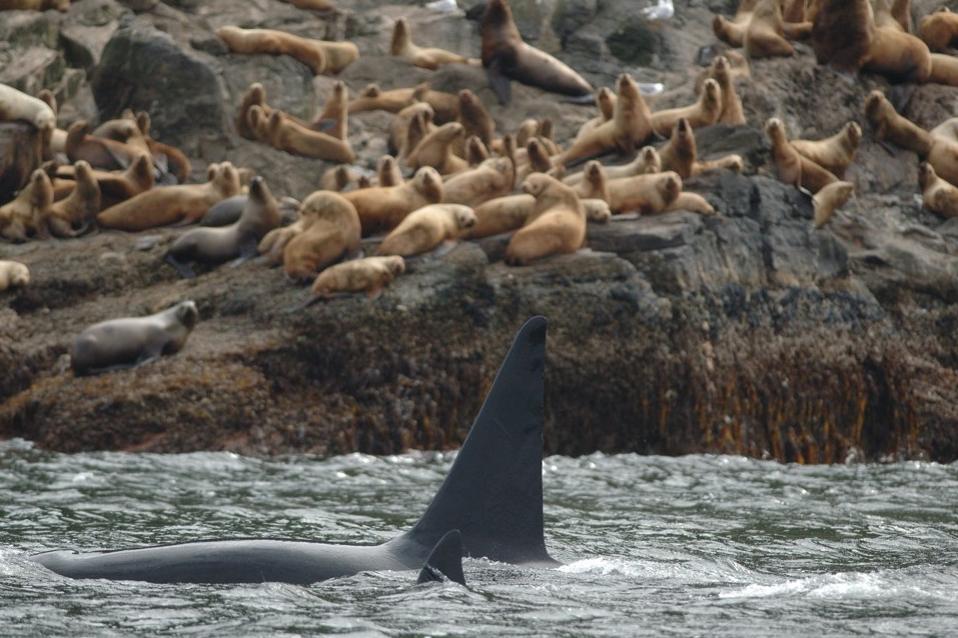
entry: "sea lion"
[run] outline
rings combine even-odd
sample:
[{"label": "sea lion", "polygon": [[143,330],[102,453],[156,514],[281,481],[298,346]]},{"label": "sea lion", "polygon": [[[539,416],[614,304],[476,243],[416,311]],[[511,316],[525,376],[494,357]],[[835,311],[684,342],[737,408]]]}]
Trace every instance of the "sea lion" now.
[{"label": "sea lion", "polygon": [[88,134],[95,138],[106,139],[129,145],[144,153],[148,153],[149,149],[146,140],[136,119],[131,112],[126,112],[127,117],[121,117],[116,119],[108,120]]},{"label": "sea lion", "polygon": [[470,239],[478,239],[516,230],[522,226],[535,208],[535,199],[532,195],[524,194],[504,196],[489,200],[476,207],[474,211],[477,222],[463,237]]},{"label": "sea lion", "polygon": [[53,189],[51,181],[43,169],[35,169],[27,184],[17,195],[15,199],[0,207],[0,237],[16,242],[23,242],[33,237],[44,238],[49,236],[48,220],[53,202]]},{"label": "sea lion", "polygon": [[524,225],[512,237],[506,249],[505,260],[509,265],[526,265],[533,261],[556,254],[573,253],[582,247],[586,234],[586,220],[584,208],[573,190],[554,178],[540,173],[531,175],[523,182],[522,190],[536,199],[535,207]]},{"label": "sea lion", "polygon": [[329,66],[325,50],[317,40],[300,37],[286,32],[269,29],[244,29],[234,26],[222,26],[214,32],[227,46],[232,53],[247,54],[260,54],[287,55],[301,62],[311,69],[314,75],[320,75],[326,72]]},{"label": "sea lion", "polygon": [[516,172],[516,181],[521,183],[530,174],[536,172],[547,173],[552,167],[551,159],[542,141],[538,138],[534,138],[528,142],[525,149],[525,155],[524,160],[518,168]]},{"label": "sea lion", "polygon": [[89,134],[90,128],[88,123],[82,119],[69,126],[65,143],[65,153],[71,162],[86,161],[94,168],[102,170],[123,170],[130,166],[141,155],[148,154],[148,151],[133,145],[105,138],[99,138]]},{"label": "sea lion", "polygon": [[192,171],[192,165],[189,159],[180,149],[158,141],[151,136],[151,119],[148,113],[142,111],[136,114],[135,120],[145,142],[148,150],[153,159],[155,164],[161,167],[163,172],[172,174],[180,185],[187,182]]},{"label": "sea lion", "polygon": [[801,154],[829,171],[839,178],[843,177],[846,170],[854,159],[862,134],[860,126],[854,122],[849,122],[835,135],[819,141],[799,140],[794,140],[790,142],[793,148]]},{"label": "sea lion", "polygon": [[433,123],[431,111],[420,111],[415,113],[406,130],[406,135],[401,147],[399,158],[404,164],[409,155],[419,144],[425,137],[433,132],[438,128]]},{"label": "sea lion", "polygon": [[475,135],[488,147],[493,141],[495,133],[495,121],[475,94],[468,89],[463,89],[458,94],[458,122],[464,127],[464,134],[466,138]]},{"label": "sea lion", "polygon": [[455,120],[458,115],[458,96],[448,93],[431,90],[428,83],[421,83],[415,87],[386,90],[382,90],[375,84],[368,85],[358,97],[349,103],[349,114],[373,110],[385,110],[393,113],[397,113],[404,108],[417,101],[428,103],[433,109],[436,122],[443,123]]},{"label": "sea lion", "polygon": [[735,89],[732,77],[730,62],[726,56],[718,56],[713,60],[708,72],[709,78],[715,80],[721,91],[721,110],[718,122],[737,126],[747,124],[742,103]]},{"label": "sea lion", "polygon": [[447,175],[468,169],[468,163],[453,153],[453,143],[462,137],[464,130],[462,125],[456,122],[450,122],[427,134],[405,158],[405,163],[411,168],[416,169],[426,166],[434,167],[441,175]]},{"label": "sea lion", "polygon": [[[269,141],[273,147],[293,155],[350,164],[355,161],[355,155],[348,141],[304,127],[284,116],[279,111],[273,111],[269,117],[266,128]],[[259,107],[253,106],[250,110],[251,121],[260,121]]]},{"label": "sea lion", "polygon": [[257,82],[250,85],[242,97],[235,121],[235,125],[238,133],[244,138],[256,141],[265,141],[260,140],[256,130],[249,122],[249,111],[251,107],[255,105],[260,107],[267,115],[271,110],[266,104],[266,94],[265,89],[262,84]]},{"label": "sea lion", "polygon": [[657,134],[664,137],[670,134],[678,120],[683,118],[687,120],[693,129],[712,125],[718,121],[721,115],[723,107],[721,88],[715,80],[709,79],[704,82],[702,94],[694,104],[684,107],[668,109],[652,113],[651,118],[651,126]]},{"label": "sea lion", "polygon": [[468,164],[472,167],[477,166],[490,157],[489,151],[485,144],[476,136],[470,136],[466,143],[465,154],[465,158]]},{"label": "sea lion", "polygon": [[932,166],[927,162],[922,162],[919,167],[919,184],[922,191],[923,204],[929,210],[946,218],[958,217],[958,188],[938,176]]},{"label": "sea lion", "polygon": [[754,12],[758,0],[741,0],[733,19],[729,20],[717,14],[713,17],[712,25],[713,31],[718,39],[733,47],[743,47],[746,30]]},{"label": "sea lion", "polygon": [[663,212],[682,211],[686,211],[696,213],[705,216],[710,216],[715,214],[714,207],[703,197],[695,193],[687,192],[681,192],[674,201],[665,208]]},{"label": "sea lion", "polygon": [[576,193],[583,199],[598,198],[607,202],[613,213],[622,213],[636,211],[644,215],[662,213],[678,198],[682,190],[682,179],[677,173],[670,171],[654,174],[641,175],[611,180],[607,179],[603,167],[597,162],[591,162],[585,172],[584,179],[577,187]]},{"label": "sea lion", "polygon": [[216,203],[240,192],[239,176],[231,163],[225,162],[221,164],[212,164],[208,169],[208,182],[203,184],[178,185],[152,189],[102,211],[97,216],[98,224],[105,227],[134,232],[175,223],[192,223],[198,220]]},{"label": "sea lion", "polygon": [[[400,110],[392,119],[389,126],[389,151],[402,158],[412,149],[407,147],[408,130],[412,122],[420,112],[425,113],[430,124],[435,113],[432,108],[427,102],[415,102]],[[420,140],[415,140],[416,145]]]},{"label": "sea lion", "polygon": [[165,258],[182,276],[190,278],[195,277],[195,273],[187,266],[185,262],[197,262],[209,264],[220,264],[231,260],[249,258],[256,255],[258,243],[266,233],[279,226],[281,220],[277,203],[262,177],[257,176],[251,182],[246,202],[239,220],[234,224],[223,227],[203,227],[190,230],[176,239],[167,251]]},{"label": "sea lion", "polygon": [[359,168],[343,165],[338,165],[325,171],[320,180],[320,190],[325,190],[339,192],[346,190],[351,185],[358,181],[364,173]]},{"label": "sea lion", "polygon": [[[603,166],[607,179],[618,179],[643,174],[657,173],[662,171],[662,162],[659,154],[654,147],[646,146],[641,149],[633,161],[627,164],[616,166]],[[584,177],[584,172],[579,172],[562,178],[563,183],[575,187]]]},{"label": "sea lion", "polygon": [[400,186],[390,187],[375,187],[344,193],[343,197],[355,206],[361,222],[363,237],[395,228],[409,213],[430,204],[438,203],[443,200],[444,188],[441,178],[436,170],[430,167],[423,167],[418,170],[412,179]]},{"label": "sea lion", "polygon": [[779,178],[782,182],[803,188],[814,195],[827,185],[840,180],[836,176],[813,161],[798,153],[788,140],[784,124],[779,118],[771,118],[766,123],[765,132],[772,146],[772,152]]},{"label": "sea lion", "polygon": [[663,170],[671,170],[676,172],[684,179],[712,170],[725,169],[741,172],[744,167],[744,161],[740,156],[735,154],[708,161],[699,161],[697,155],[697,147],[694,132],[686,119],[682,118],[675,125],[669,140],[659,151],[660,162]]},{"label": "sea lion", "polygon": [[958,58],[951,55],[939,53],[931,53],[931,71],[927,82],[953,86],[958,86]]},{"label": "sea lion", "polygon": [[496,94],[500,104],[508,104],[511,94],[510,79],[548,91],[577,97],[586,96],[593,92],[592,86],[570,67],[550,55],[523,42],[512,16],[511,8],[506,0],[488,0],[481,22],[480,30],[482,43],[481,52],[482,65],[487,71],[490,86]]},{"label": "sea lion", "polygon": [[795,39],[810,34],[812,24],[803,26],[785,23],[782,16],[780,0],[759,0],[756,4],[754,10],[746,28],[743,43],[747,57],[751,59],[774,57],[785,57],[794,55],[794,47],[786,38],[786,31],[790,37]]},{"label": "sea lion", "polygon": [[825,186],[812,197],[814,212],[813,224],[815,228],[821,228],[830,220],[834,212],[845,204],[854,192],[854,185],[846,181],[836,181]]},{"label": "sea lion", "polygon": [[943,53],[952,47],[958,37],[958,14],[951,12],[947,7],[943,7],[924,17],[919,21],[918,35],[926,44],[932,52]]},{"label": "sea lion", "polygon": [[377,178],[378,186],[387,187],[401,186],[405,181],[400,170],[398,163],[394,157],[388,155],[384,155],[378,160],[377,167]]},{"label": "sea lion", "polygon": [[175,354],[182,349],[199,318],[197,307],[193,301],[185,301],[159,313],[145,317],[116,319],[96,324],[86,329],[75,339],[70,355],[72,368],[77,376],[105,372],[113,369],[136,366],[153,360],[162,356]]},{"label": "sea lion", "polygon": [[273,255],[282,250],[283,265],[286,275],[295,281],[311,278],[318,272],[341,259],[358,251],[360,245],[361,225],[356,207],[342,195],[318,190],[306,198],[301,208],[301,223],[299,232],[292,235],[276,231],[276,245],[271,247],[267,241],[269,234],[260,245],[261,253],[267,248]]},{"label": "sea lion", "polygon": [[460,204],[473,207],[491,199],[505,196],[512,192],[515,181],[515,172],[513,164],[508,158],[497,157],[488,159],[478,166],[456,174],[447,180],[443,186],[443,202]]},{"label": "sea lion", "polygon": [[412,64],[419,67],[434,70],[445,64],[471,64],[478,65],[478,60],[471,60],[461,55],[439,48],[425,48],[416,46],[413,42],[410,30],[405,18],[400,18],[395,22],[390,47],[391,55],[403,58]]},{"label": "sea lion", "polygon": [[101,192],[97,181],[89,164],[81,160],[74,165],[75,181],[73,190],[68,197],[51,205],[48,222],[51,232],[58,237],[76,237],[76,230],[86,226],[93,222],[101,209]]},{"label": "sea lion", "polygon": [[553,158],[553,165],[566,165],[577,160],[598,156],[613,150],[617,150],[622,153],[629,153],[637,146],[643,144],[651,136],[654,125],[654,118],[640,93],[637,85],[630,75],[623,73],[617,79],[617,98],[614,104],[612,119],[598,125],[576,139],[568,149]]},{"label": "sea lion", "polygon": [[401,256],[380,256],[348,261],[328,268],[319,274],[312,287],[312,293],[319,298],[327,298],[336,293],[351,293],[366,292],[370,299],[379,298],[383,288],[391,283],[397,276],[405,271],[405,262]]},{"label": "sea lion", "polygon": [[28,268],[22,263],[11,261],[0,260],[0,293],[9,289],[23,287],[29,284],[30,280],[30,273]]},{"label": "sea lion", "polygon": [[608,87],[601,87],[595,94],[595,104],[599,112],[597,116],[585,122],[578,130],[573,142],[578,140],[600,125],[612,119],[614,111],[615,95]]},{"label": "sea lion", "polygon": [[46,131],[51,135],[56,126],[56,115],[49,105],[43,101],[4,84],[0,84],[0,121],[25,121],[41,131]]},{"label": "sea lion", "polygon": [[377,249],[377,255],[396,255],[408,257],[432,251],[445,241],[457,240],[469,229],[476,224],[476,216],[471,207],[455,204],[434,204],[419,209],[411,213],[394,229],[386,237]]},{"label": "sea lion", "polygon": [[62,12],[68,11],[70,4],[70,0],[0,0],[0,11],[15,10],[29,10],[42,11],[52,9]]}]

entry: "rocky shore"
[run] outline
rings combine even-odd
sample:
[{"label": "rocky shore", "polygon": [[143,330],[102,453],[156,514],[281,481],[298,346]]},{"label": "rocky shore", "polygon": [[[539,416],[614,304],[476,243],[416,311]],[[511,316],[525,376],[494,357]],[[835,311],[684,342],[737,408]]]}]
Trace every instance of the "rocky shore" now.
[{"label": "rocky shore", "polygon": [[[796,58],[752,61],[752,75],[738,84],[749,126],[714,126],[697,132],[701,157],[737,152],[748,161],[744,175],[723,171],[686,180],[686,189],[704,195],[720,214],[707,218],[682,212],[589,225],[586,251],[517,269],[501,262],[507,237],[463,243],[446,255],[409,260],[408,270],[376,301],[357,296],[301,308],[309,293],[261,263],[227,266],[184,281],[161,258],[181,228],[129,235],[103,231],[78,239],[0,245],[0,257],[28,264],[33,283],[23,290],[0,293],[0,438],[23,437],[51,450],[180,451],[222,449],[254,454],[392,452],[456,447],[463,438],[516,328],[531,314],[550,318],[546,408],[546,452],[732,453],[808,463],[914,458],[949,462],[958,456],[958,225],[922,209],[915,154],[876,143],[861,111],[869,90],[882,89],[903,115],[928,128],[952,116],[958,88],[890,84],[878,76],[842,74],[816,64],[810,50],[799,43]],[[207,163],[228,160],[263,174],[275,194],[302,198],[317,188],[325,163],[299,158],[238,137],[232,119],[241,94],[251,82],[263,82],[271,104],[302,117],[312,116],[341,78],[354,95],[372,81],[387,89],[427,81],[438,90],[473,89],[491,111],[500,130],[514,130],[525,117],[551,117],[563,142],[595,111],[514,83],[512,105],[499,107],[480,67],[455,66],[427,72],[387,55],[392,22],[405,15],[418,41],[476,57],[479,47],[476,3],[459,1],[464,11],[446,15],[420,6],[340,0],[338,14],[322,16],[279,2],[79,0],[68,13],[8,12],[0,15],[0,81],[32,93],[50,87],[61,103],[60,126],[79,118],[106,120],[128,107],[151,112],[154,138],[183,148],[200,177]],[[608,86],[622,70],[667,87],[652,103],[655,110],[691,102],[696,78],[710,58],[712,11],[734,11],[733,2],[676,0],[676,16],[666,23],[643,22],[632,1],[512,0],[523,37],[579,69],[596,86]],[[859,193],[824,229],[813,230],[810,198],[776,180],[760,127],[769,116],[781,117],[795,136],[823,137],[856,119],[866,132],[848,177]],[[195,299],[202,318],[182,353],[132,370],[78,379],[68,370],[66,351],[79,330],[102,319],[155,312],[183,299]],[[283,29],[304,36],[352,40],[363,56],[338,77],[315,76],[290,57],[229,55],[212,30],[226,24]],[[389,114],[374,112],[350,116],[350,142],[366,168],[385,153]],[[922,16],[939,3],[914,1],[914,12]]]}]

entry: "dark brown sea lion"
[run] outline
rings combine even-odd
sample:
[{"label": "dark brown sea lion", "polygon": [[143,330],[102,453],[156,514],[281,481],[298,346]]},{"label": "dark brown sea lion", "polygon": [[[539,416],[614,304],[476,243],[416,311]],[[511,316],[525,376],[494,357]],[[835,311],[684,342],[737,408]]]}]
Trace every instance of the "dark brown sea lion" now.
[{"label": "dark brown sea lion", "polygon": [[107,321],[93,325],[82,332],[75,340],[71,352],[71,365],[77,376],[91,374],[140,365],[164,355],[175,354],[181,350],[199,318],[197,307],[193,301],[185,301],[157,314],[138,318],[125,318]]},{"label": "dark brown sea lion", "polygon": [[489,0],[481,21],[481,58],[488,75],[490,85],[495,92],[501,104],[509,103],[511,92],[509,81],[514,80],[549,91],[576,97],[592,96],[592,86],[570,67],[550,55],[523,42],[515,23],[507,0]]}]

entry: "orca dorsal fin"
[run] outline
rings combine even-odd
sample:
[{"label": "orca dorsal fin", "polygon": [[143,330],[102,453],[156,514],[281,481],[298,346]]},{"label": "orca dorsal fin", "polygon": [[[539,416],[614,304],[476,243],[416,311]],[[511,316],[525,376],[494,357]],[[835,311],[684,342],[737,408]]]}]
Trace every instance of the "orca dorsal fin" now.
[{"label": "orca dorsal fin", "polygon": [[420,572],[417,583],[441,581],[443,576],[447,579],[462,585],[466,585],[462,566],[463,548],[460,530],[453,530],[448,532],[443,536],[432,550]]},{"label": "orca dorsal fin", "polygon": [[404,536],[430,548],[450,529],[460,529],[465,555],[516,564],[525,563],[556,564],[545,548],[543,529],[542,464],[544,403],[544,364],[547,321],[544,317],[532,317],[521,327],[497,374],[492,387],[447,477],[419,522]]}]

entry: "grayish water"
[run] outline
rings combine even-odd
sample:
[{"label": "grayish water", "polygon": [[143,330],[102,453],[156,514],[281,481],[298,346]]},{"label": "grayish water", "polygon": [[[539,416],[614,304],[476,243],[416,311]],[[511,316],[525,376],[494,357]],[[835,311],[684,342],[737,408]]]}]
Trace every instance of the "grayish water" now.
[{"label": "grayish water", "polygon": [[233,586],[159,585],[129,582],[75,581],[57,576],[26,560],[30,552],[66,547],[91,550],[219,537],[288,537],[332,542],[372,544],[386,539],[416,521],[444,477],[452,455],[414,454],[383,458],[354,455],[321,460],[305,457],[261,461],[223,453],[164,455],[97,453],[70,456],[44,453],[17,442],[0,445],[0,634],[23,636],[229,635],[280,636],[335,634],[358,636],[529,635],[581,636],[958,635],[958,466],[921,463],[819,467],[787,466],[735,457],[696,456],[680,458],[594,455],[575,459],[551,456],[544,464],[546,537],[551,553],[567,565],[557,570],[533,571],[474,559],[464,562],[468,588],[452,584],[415,585],[415,572],[369,573],[304,587],[279,584]]}]

